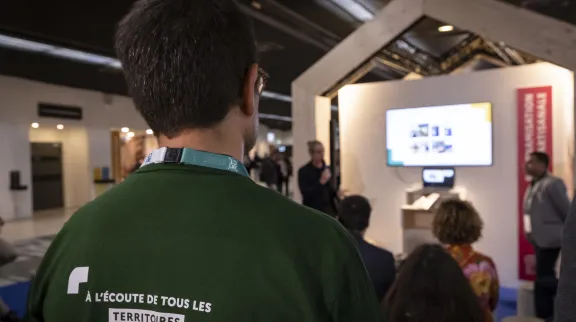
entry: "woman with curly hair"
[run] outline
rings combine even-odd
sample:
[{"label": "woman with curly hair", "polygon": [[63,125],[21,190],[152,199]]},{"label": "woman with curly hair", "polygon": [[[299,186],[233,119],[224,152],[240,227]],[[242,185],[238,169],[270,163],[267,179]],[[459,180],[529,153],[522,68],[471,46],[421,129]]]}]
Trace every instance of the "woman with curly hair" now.
[{"label": "woman with curly hair", "polygon": [[485,313],[485,322],[493,322],[493,312],[497,305],[499,297],[499,284],[497,271],[493,260],[489,257],[475,250],[472,245],[482,237],[483,222],[473,205],[469,202],[457,199],[450,199],[442,202],[436,212],[433,222],[433,234],[441,243],[445,245],[448,251],[458,263],[462,269],[464,274],[468,279],[473,289],[480,301]]}]

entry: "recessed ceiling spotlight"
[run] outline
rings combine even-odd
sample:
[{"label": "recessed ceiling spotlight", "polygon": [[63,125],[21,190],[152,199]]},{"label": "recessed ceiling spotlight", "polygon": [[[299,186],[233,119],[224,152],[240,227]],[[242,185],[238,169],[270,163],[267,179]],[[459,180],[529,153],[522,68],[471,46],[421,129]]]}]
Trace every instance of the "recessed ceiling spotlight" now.
[{"label": "recessed ceiling spotlight", "polygon": [[39,126],[39,124],[35,122],[31,124],[31,127],[34,128],[38,128]]},{"label": "recessed ceiling spotlight", "polygon": [[64,127],[64,125],[60,124],[59,124],[55,127],[59,130],[62,130]]},{"label": "recessed ceiling spotlight", "polygon": [[128,132],[127,135],[128,138],[131,138],[135,136],[135,133],[133,132]]},{"label": "recessed ceiling spotlight", "polygon": [[130,131],[128,127],[122,127],[121,130],[122,131],[120,132],[127,133]]},{"label": "recessed ceiling spotlight", "polygon": [[442,25],[444,26],[440,26],[438,29],[439,32],[449,32],[454,30],[454,27],[451,25]]},{"label": "recessed ceiling spotlight", "polygon": [[153,130],[149,129],[147,129],[146,132],[146,134],[151,135],[155,134],[154,133]]}]

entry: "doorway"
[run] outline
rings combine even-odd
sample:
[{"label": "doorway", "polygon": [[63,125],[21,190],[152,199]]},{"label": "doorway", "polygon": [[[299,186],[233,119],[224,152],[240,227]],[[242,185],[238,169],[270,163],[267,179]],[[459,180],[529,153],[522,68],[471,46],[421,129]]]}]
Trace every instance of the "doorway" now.
[{"label": "doorway", "polygon": [[63,182],[62,155],[62,147],[61,143],[31,143],[32,184],[33,198],[33,210],[37,211],[64,207]]}]

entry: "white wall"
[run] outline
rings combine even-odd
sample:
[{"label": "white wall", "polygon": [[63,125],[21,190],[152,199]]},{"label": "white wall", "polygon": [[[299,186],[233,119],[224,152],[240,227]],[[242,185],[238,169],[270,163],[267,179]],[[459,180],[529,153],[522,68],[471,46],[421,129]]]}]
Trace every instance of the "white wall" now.
[{"label": "white wall", "polygon": [[[73,177],[73,182],[65,178],[65,205],[73,207],[78,206],[89,196],[93,196],[93,187],[86,191],[86,172],[92,182],[92,168],[111,165],[110,128],[128,127],[143,130],[148,128],[145,122],[135,110],[131,99],[127,97],[111,95],[112,100],[107,103],[103,93],[58,86],[11,77],[0,76],[0,155],[0,216],[7,219],[30,217],[32,213],[31,199],[31,190],[14,192],[9,190],[9,170],[21,170],[22,184],[31,186],[29,137],[30,123],[39,122],[42,128],[54,128],[56,124],[63,124],[66,130],[71,128],[84,129],[81,135],[63,141],[64,159],[69,148],[82,150],[82,157],[69,162],[70,166],[64,177]],[[83,111],[83,121],[42,118],[37,117],[37,105],[41,102],[68,105],[81,107]],[[34,140],[43,140],[41,136],[34,136]]]},{"label": "white wall", "polygon": [[572,72],[550,64],[538,64],[451,76],[432,77],[418,80],[386,82],[345,86],[339,93],[339,101],[342,160],[342,188],[352,193],[361,193],[373,201],[373,218],[367,236],[395,252],[401,252],[402,236],[400,217],[400,207],[405,203],[405,190],[420,181],[421,168],[391,168],[386,166],[385,129],[385,113],[387,109],[490,101],[493,105],[494,139],[494,163],[493,167],[457,168],[457,185],[467,188],[468,196],[485,220],[484,238],[477,245],[478,249],[493,257],[498,267],[503,286],[517,286],[518,229],[517,152],[516,89],[525,87],[553,85],[554,147],[555,168],[566,168],[568,160],[563,156],[573,134],[574,85]]}]

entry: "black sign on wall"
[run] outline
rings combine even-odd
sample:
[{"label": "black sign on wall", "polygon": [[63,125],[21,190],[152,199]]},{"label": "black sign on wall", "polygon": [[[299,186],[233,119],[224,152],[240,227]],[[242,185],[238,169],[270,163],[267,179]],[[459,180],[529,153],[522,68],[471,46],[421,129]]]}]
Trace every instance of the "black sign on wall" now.
[{"label": "black sign on wall", "polygon": [[83,116],[81,107],[60,105],[47,103],[39,103],[38,106],[37,113],[39,117],[48,117],[52,118],[65,119],[82,120]]}]

